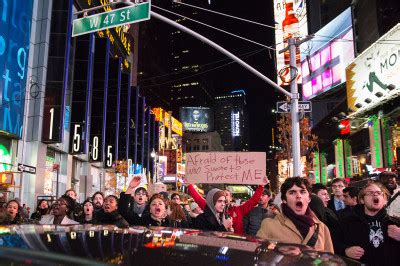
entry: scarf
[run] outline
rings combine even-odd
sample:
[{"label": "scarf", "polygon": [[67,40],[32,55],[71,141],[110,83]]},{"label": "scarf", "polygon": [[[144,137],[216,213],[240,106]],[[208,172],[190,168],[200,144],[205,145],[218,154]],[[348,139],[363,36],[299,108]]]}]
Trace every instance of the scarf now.
[{"label": "scarf", "polygon": [[146,205],[147,204],[144,204],[140,206],[135,202],[134,201],[133,208],[133,212],[135,213],[140,217],[141,217],[145,209]]},{"label": "scarf", "polygon": [[299,231],[304,239],[307,235],[310,229],[310,227],[314,225],[314,222],[312,218],[312,213],[310,208],[308,206],[305,215],[297,215],[292,209],[287,206],[287,204],[282,203],[282,210],[283,214],[291,220]]}]

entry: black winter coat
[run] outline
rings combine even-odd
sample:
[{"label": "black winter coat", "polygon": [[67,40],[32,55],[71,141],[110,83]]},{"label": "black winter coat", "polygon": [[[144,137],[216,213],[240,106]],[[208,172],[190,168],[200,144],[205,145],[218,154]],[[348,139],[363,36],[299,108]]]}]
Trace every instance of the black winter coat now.
[{"label": "black winter coat", "polygon": [[142,216],[140,219],[140,225],[145,226],[161,226],[168,227],[170,226],[170,222],[168,218],[169,217],[164,218],[161,222],[158,221],[153,219],[150,214],[149,214]]},{"label": "black winter coat", "polygon": [[125,227],[129,227],[129,225],[127,221],[116,211],[109,213],[104,212],[104,210],[100,210],[102,211],[98,211],[95,215],[94,222],[95,224],[110,225],[114,225],[118,227],[124,228]]},{"label": "black winter coat", "polygon": [[146,207],[143,212],[141,216],[134,212],[134,207],[133,209],[134,204],[134,200],[130,194],[125,194],[123,191],[120,195],[120,199],[118,203],[118,211],[130,225],[142,225],[142,217],[149,215],[150,215],[148,204]]},{"label": "black winter coat", "polygon": [[218,231],[227,231],[224,225],[219,224],[216,217],[213,213],[209,208],[207,205],[203,213],[201,214],[196,217],[193,224],[195,228],[203,230]]},{"label": "black winter coat", "polygon": [[386,215],[386,210],[382,209],[376,216],[372,217],[377,220],[380,227],[371,224],[364,212],[364,205],[357,205],[350,214],[342,219],[340,223],[341,224],[342,238],[344,242],[345,248],[353,246],[359,246],[363,248],[365,253],[361,258],[360,261],[369,265],[385,265],[384,261],[384,251],[390,244],[387,233],[387,226],[384,222]]},{"label": "black winter coat", "polygon": [[262,220],[266,218],[272,218],[275,216],[267,207],[267,209],[260,207],[262,206],[257,206],[246,216],[245,216],[243,221],[245,233],[249,235],[251,235],[255,236],[260,228]]}]

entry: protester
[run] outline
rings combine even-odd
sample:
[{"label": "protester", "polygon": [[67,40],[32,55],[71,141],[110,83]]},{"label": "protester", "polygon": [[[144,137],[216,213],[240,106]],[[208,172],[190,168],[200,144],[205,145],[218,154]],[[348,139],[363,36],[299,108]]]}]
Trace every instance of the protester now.
[{"label": "protester", "polygon": [[82,214],[83,214],[83,210],[82,205],[78,202],[77,201],[77,194],[75,190],[71,188],[66,191],[64,195],[68,196],[73,199],[73,207],[70,214],[70,218],[76,221],[77,221]]},{"label": "protester", "polygon": [[82,205],[83,205],[83,213],[79,218],[78,222],[81,224],[93,224],[95,223],[94,214],[94,205],[91,199],[90,198],[86,200],[85,200]]},{"label": "protester", "polygon": [[182,202],[180,194],[175,192],[171,194],[171,202],[177,203],[177,204],[181,205],[181,206],[185,215],[187,223],[190,224],[192,223],[190,214],[190,210],[185,209],[185,207],[180,204],[182,204]]},{"label": "protester", "polygon": [[172,201],[169,204],[169,208],[170,212],[168,216],[169,216],[169,225],[170,227],[179,228],[189,228],[189,221],[188,221],[185,213],[181,206],[177,203]]},{"label": "protester", "polygon": [[112,225],[123,228],[124,227],[129,227],[129,224],[122,216],[117,210],[118,206],[118,199],[117,197],[113,195],[108,195],[104,200],[103,209],[99,211],[95,214],[95,224]]},{"label": "protester", "polygon": [[68,217],[73,209],[75,203],[73,199],[68,196],[64,195],[63,195],[53,203],[52,208],[52,214],[43,215],[38,223],[43,224],[65,225],[68,225],[79,224],[79,223],[73,220],[68,218]]},{"label": "protester", "polygon": [[102,209],[104,201],[104,194],[102,192],[98,191],[94,193],[92,197],[92,201],[94,206],[94,213],[96,213]]},{"label": "protester", "polygon": [[167,201],[165,197],[159,193],[155,193],[150,199],[149,202],[150,209],[150,213],[141,217],[141,225],[146,226],[168,226],[170,225],[168,216],[167,215]]},{"label": "protester", "polygon": [[282,207],[281,205],[282,212],[273,219],[268,218],[263,221],[259,230],[257,236],[264,239],[275,240],[287,243],[304,244],[313,247],[318,251],[333,252],[333,246],[330,234],[328,228],[314,214],[309,207],[311,190],[308,180],[298,177],[292,177],[286,179],[281,187]]},{"label": "protester", "polygon": [[267,188],[265,188],[261,197],[259,201],[258,206],[253,209],[248,215],[244,217],[244,222],[243,220],[244,225],[245,233],[249,235],[256,235],[261,225],[261,222],[266,218],[273,218],[279,213],[278,209],[274,206],[269,206],[269,202],[271,198],[271,191]]},{"label": "protester", "polygon": [[141,217],[149,214],[149,208],[147,203],[148,197],[148,193],[146,189],[142,187],[139,187],[141,179],[140,177],[134,177],[131,181],[125,193],[123,191],[120,195],[120,200],[118,206],[118,210],[123,217],[127,220],[130,225],[137,225],[141,224]]},{"label": "protester", "polygon": [[382,172],[381,172],[378,177],[380,182],[386,187],[389,192],[391,196],[395,194],[399,189],[399,187],[397,183],[397,178],[398,178],[397,174],[392,172],[386,171]]},{"label": "protester", "polygon": [[347,186],[347,182],[342,178],[336,178],[332,180],[332,185],[333,195],[329,201],[328,204],[328,208],[329,208],[335,212],[335,214],[340,210],[345,208],[345,205],[343,201],[343,189]]},{"label": "protester", "polygon": [[5,206],[5,211],[2,215],[0,222],[1,225],[17,225],[25,223],[26,221],[22,215],[21,210],[22,208],[17,200],[13,199],[8,201]]},{"label": "protester", "polygon": [[226,197],[224,191],[214,188],[207,193],[206,200],[206,206],[203,213],[197,216],[194,222],[194,227],[200,229],[204,230],[219,231],[233,231],[232,223],[232,219],[229,215],[225,213],[226,201]]},{"label": "protester", "polygon": [[[316,215],[320,221],[324,223],[328,228],[330,233],[335,253],[339,252],[344,253],[344,247],[343,241],[340,237],[341,233],[340,229],[339,220],[336,214],[332,210],[327,207],[330,197],[326,186],[320,183],[317,183],[312,186],[312,193],[319,198],[324,207],[318,207],[318,201],[313,197],[311,197],[311,201],[309,205],[311,209]],[[323,213],[321,217],[320,213],[321,209]]]},{"label": "protester", "polygon": [[343,209],[337,212],[337,215],[339,219],[343,219],[344,217],[348,215],[352,212],[354,207],[358,204],[358,197],[360,190],[359,188],[355,187],[347,187],[343,189],[343,200],[345,204],[346,207]]},{"label": "protester", "polygon": [[361,204],[354,207],[353,212],[342,220],[341,225],[342,225],[343,237],[346,246],[345,255],[351,258],[370,265],[385,265],[385,249],[392,250],[391,246],[393,243],[387,240],[389,236],[388,234],[387,225],[385,225],[386,211],[384,207],[387,202],[389,194],[385,186],[378,182],[370,182],[361,189],[359,196],[359,201]]},{"label": "protester", "polygon": [[[264,190],[264,186],[259,185],[257,188],[253,196],[242,205],[236,206],[232,206],[232,195],[230,191],[226,190],[225,191],[227,203],[227,213],[233,220],[233,226],[235,233],[240,234],[245,234],[243,223],[243,217],[249,214],[252,209],[256,206]],[[202,196],[198,193],[191,183],[188,187],[188,191],[189,195],[193,197],[194,201],[199,205],[201,209],[205,210],[206,202]],[[265,177],[266,181],[269,180]]]},{"label": "protester", "polygon": [[189,215],[192,217],[190,218],[195,218],[199,215],[203,213],[203,211],[196,202],[192,202],[190,205],[190,210]]},{"label": "protester", "polygon": [[43,215],[45,215],[49,213],[49,205],[47,200],[45,199],[41,199],[38,203],[36,210],[33,214],[32,212],[31,218],[32,220],[39,221]]},{"label": "protester", "polygon": [[23,219],[25,220],[29,219],[29,211],[26,205],[27,204],[22,204],[22,207],[20,209],[20,213]]}]

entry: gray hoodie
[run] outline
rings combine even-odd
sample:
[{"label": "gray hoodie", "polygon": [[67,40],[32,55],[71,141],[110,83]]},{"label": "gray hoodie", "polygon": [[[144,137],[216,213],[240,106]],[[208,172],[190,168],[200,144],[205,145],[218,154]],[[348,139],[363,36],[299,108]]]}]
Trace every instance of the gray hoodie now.
[{"label": "gray hoodie", "polygon": [[219,224],[222,224],[221,214],[218,214],[215,209],[214,200],[213,201],[214,195],[218,192],[223,192],[222,190],[215,188],[211,190],[210,190],[207,195],[206,198],[206,203],[209,208],[215,216],[216,217]]}]

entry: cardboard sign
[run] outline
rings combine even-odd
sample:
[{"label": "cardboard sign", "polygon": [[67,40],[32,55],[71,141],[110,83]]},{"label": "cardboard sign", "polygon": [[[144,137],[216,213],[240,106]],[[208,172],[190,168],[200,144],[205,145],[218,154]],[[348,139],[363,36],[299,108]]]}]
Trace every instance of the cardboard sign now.
[{"label": "cardboard sign", "polygon": [[185,182],[192,183],[217,183],[240,184],[266,184],[264,178],[266,175],[266,154],[262,152],[197,152],[195,153],[187,153],[186,158],[186,175]]}]

